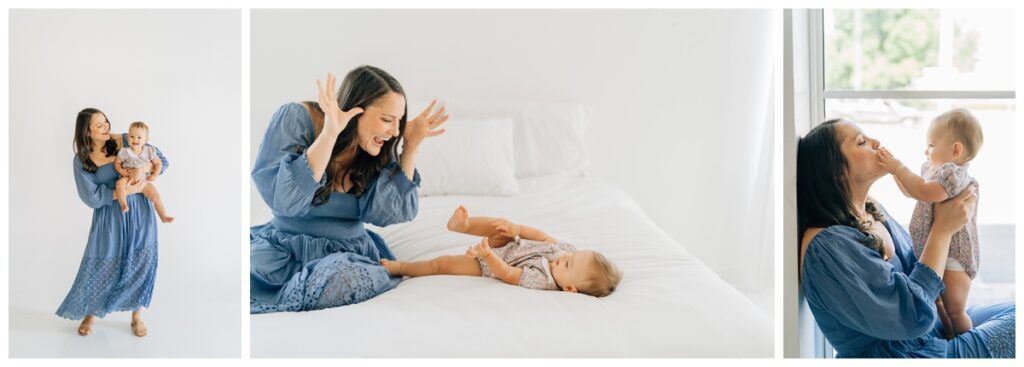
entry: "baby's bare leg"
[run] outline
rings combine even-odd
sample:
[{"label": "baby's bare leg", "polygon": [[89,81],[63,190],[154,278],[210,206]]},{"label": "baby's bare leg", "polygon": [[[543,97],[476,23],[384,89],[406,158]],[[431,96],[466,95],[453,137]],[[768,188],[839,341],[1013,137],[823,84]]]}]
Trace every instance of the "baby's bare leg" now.
[{"label": "baby's bare leg", "polygon": [[479,263],[476,259],[461,255],[449,255],[435,258],[430,260],[413,262],[393,261],[381,259],[381,264],[388,270],[391,275],[415,277],[433,275],[457,275],[482,276],[482,270]]},{"label": "baby's bare leg", "polygon": [[974,327],[970,318],[966,313],[966,304],[971,284],[971,279],[965,272],[961,271],[945,270],[943,277],[943,281],[945,285],[945,291],[941,296],[943,304],[953,326],[954,335],[958,335],[967,331]]},{"label": "baby's bare leg", "polygon": [[165,208],[160,195],[153,183],[147,183],[144,187],[142,191],[143,195],[153,203],[156,211],[162,222],[167,223],[173,222],[174,218],[166,215]]},{"label": "baby's bare leg", "polygon": [[941,294],[935,301],[937,313],[937,317],[938,316],[942,325],[944,338],[948,340],[953,339],[955,335],[953,326],[948,314],[943,304]]},{"label": "baby's bare leg", "polygon": [[513,239],[500,235],[495,229],[493,224],[501,218],[485,217],[470,217],[467,210],[463,206],[459,206],[452,215],[448,223],[447,227],[450,231],[484,237],[488,237],[488,241],[491,247],[502,247]]},{"label": "baby's bare leg", "polygon": [[115,193],[122,212],[125,213],[129,211],[127,204],[127,186],[129,179],[128,177],[121,177],[116,181],[115,186]]}]

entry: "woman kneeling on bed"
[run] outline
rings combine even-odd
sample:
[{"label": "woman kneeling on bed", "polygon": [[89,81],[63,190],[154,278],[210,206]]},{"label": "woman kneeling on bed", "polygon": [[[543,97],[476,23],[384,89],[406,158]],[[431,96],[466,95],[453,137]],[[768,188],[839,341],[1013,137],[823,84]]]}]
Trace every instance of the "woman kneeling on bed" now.
[{"label": "woman kneeling on bed", "polygon": [[469,217],[466,209],[460,205],[450,219],[447,228],[451,231],[484,237],[479,244],[471,245],[464,256],[455,255],[443,256],[426,261],[410,262],[381,260],[382,265],[393,275],[414,277],[432,275],[461,275],[484,276],[498,279],[509,284],[540,290],[557,290],[582,293],[602,298],[614,291],[623,274],[603,254],[588,250],[578,250],[572,245],[558,240],[535,228],[513,223],[505,219],[485,217]]}]

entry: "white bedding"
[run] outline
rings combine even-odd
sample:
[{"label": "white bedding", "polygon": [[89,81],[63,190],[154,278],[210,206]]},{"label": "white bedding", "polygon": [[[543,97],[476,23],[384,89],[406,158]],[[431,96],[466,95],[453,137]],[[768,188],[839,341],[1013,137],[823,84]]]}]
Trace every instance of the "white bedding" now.
[{"label": "white bedding", "polygon": [[[499,216],[540,228],[555,237],[575,244],[578,248],[600,250],[625,272],[618,289],[605,299],[563,292],[529,290],[486,278],[451,276],[408,278],[396,288],[364,303],[313,312],[251,315],[251,354],[255,357],[721,357],[772,357],[774,328],[767,315],[652,223],[632,199],[615,187],[597,179],[547,176],[520,180],[520,195],[509,197],[449,196],[421,198],[418,217],[412,222],[374,230],[381,234],[400,260],[421,260],[448,254],[462,254],[475,237],[447,232],[445,223],[458,204],[466,205],[471,215]],[[718,228],[696,228],[692,230],[725,230],[727,223]]]}]

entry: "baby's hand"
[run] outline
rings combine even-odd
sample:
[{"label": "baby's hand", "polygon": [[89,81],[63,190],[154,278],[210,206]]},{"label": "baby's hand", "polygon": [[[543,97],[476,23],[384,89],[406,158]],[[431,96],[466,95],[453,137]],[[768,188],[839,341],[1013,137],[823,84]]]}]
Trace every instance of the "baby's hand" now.
[{"label": "baby's hand", "polygon": [[499,219],[493,223],[494,229],[501,235],[510,238],[514,238],[520,235],[521,231],[521,227],[517,224],[513,223],[506,219]]},{"label": "baby's hand", "polygon": [[470,257],[479,258],[485,258],[489,256],[493,253],[489,245],[487,238],[483,238],[481,242],[475,245],[470,245],[466,252],[466,256]]},{"label": "baby's hand", "polygon": [[885,171],[891,174],[895,174],[898,170],[902,168],[903,166],[902,162],[894,157],[886,148],[882,147],[883,148],[879,148],[878,158],[880,164]]}]

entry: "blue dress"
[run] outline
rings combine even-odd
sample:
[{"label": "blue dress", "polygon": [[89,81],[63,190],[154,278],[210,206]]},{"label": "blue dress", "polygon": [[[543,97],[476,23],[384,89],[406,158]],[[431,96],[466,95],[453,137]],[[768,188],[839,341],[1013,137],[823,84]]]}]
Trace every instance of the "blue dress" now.
[{"label": "blue dress", "polygon": [[[130,311],[149,306],[156,276],[158,239],[157,226],[158,218],[149,200],[139,193],[127,196],[129,212],[122,213],[113,193],[119,174],[112,163],[100,166],[93,174],[84,170],[79,159],[75,157],[73,161],[73,172],[79,196],[86,205],[94,209],[90,232],[78,273],[69,292],[56,312],[58,316],[73,320],[81,319],[88,315],[103,317],[111,312]],[[158,148],[157,155],[162,162],[161,174],[168,166],[168,162]],[[122,136],[124,146],[128,145],[126,137]]]},{"label": "blue dress", "polygon": [[823,229],[810,242],[804,256],[801,290],[822,333],[834,347],[838,357],[867,358],[1015,358],[1015,303],[971,307],[966,311],[975,325],[973,329],[948,341],[942,337],[942,326],[937,316],[935,301],[943,289],[943,283],[936,273],[916,260],[911,249],[911,238],[904,228],[888,220],[885,226],[892,237],[895,247],[895,257],[888,263],[875,251],[860,244],[865,235],[852,227],[837,225]]},{"label": "blue dress", "polygon": [[395,259],[381,236],[364,228],[364,222],[381,227],[414,219],[418,209],[419,172],[410,181],[395,162],[390,162],[360,196],[336,192],[331,193],[326,203],[314,207],[312,201],[316,190],[325,185],[326,177],[314,182],[305,152],[315,139],[312,120],[307,109],[298,103],[292,103],[281,107],[274,115],[266,131],[252,173],[253,180],[263,200],[272,209],[273,217],[269,223],[252,227],[250,231],[250,313],[314,310],[362,302],[396,286],[401,278],[391,276],[379,263],[380,258]]}]

